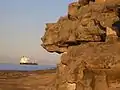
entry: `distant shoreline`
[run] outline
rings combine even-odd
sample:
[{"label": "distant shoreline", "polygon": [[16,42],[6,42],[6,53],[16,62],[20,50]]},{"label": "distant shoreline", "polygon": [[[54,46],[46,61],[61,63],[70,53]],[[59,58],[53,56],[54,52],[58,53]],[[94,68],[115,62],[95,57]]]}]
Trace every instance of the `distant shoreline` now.
[{"label": "distant shoreline", "polygon": [[28,70],[0,70],[0,72],[36,72],[39,71],[37,72],[44,71],[46,72],[51,71],[55,71],[57,69],[55,68],[50,68],[50,69],[38,70],[26,71]]},{"label": "distant shoreline", "polygon": [[43,70],[52,69],[56,68],[56,65],[21,65],[7,64],[0,64],[0,71],[5,71],[3,70],[8,71],[30,71]]}]

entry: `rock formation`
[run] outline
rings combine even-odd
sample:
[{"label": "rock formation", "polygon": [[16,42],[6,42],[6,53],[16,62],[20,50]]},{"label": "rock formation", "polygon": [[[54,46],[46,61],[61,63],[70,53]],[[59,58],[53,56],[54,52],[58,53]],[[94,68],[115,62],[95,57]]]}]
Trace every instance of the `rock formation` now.
[{"label": "rock formation", "polygon": [[68,5],[68,15],[61,17],[60,18],[56,23],[47,23],[46,26],[45,31],[46,29],[45,35],[41,38],[43,42],[42,47],[48,51],[49,52],[55,52],[59,54],[62,54],[60,64],[58,64],[57,69],[56,90],[113,90],[119,86],[119,90],[120,90],[120,75],[119,77],[120,69],[120,44],[119,40],[120,34],[120,28],[119,13],[120,9],[119,8],[120,0],[97,0],[93,1],[89,0],[79,0],[78,2],[74,2]]}]

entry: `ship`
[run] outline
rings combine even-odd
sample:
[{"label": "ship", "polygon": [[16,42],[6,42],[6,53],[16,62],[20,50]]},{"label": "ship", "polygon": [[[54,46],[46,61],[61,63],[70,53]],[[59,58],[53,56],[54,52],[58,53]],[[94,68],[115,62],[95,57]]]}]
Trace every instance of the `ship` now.
[{"label": "ship", "polygon": [[20,60],[20,65],[37,65],[39,64],[34,61],[36,60],[32,61],[28,58],[29,57],[24,56],[22,56]]}]

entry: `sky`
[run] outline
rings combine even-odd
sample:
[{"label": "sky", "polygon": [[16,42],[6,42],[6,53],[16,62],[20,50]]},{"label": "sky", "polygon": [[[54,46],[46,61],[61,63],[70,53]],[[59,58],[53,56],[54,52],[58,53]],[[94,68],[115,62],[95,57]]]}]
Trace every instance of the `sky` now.
[{"label": "sky", "polygon": [[39,64],[55,64],[59,62],[60,57],[59,55],[54,53],[50,53],[43,49],[40,44],[42,43],[40,38],[44,35],[45,29],[45,23],[54,22],[61,16],[63,16],[67,14],[68,6],[68,4],[76,0],[0,0],[0,63],[15,63],[15,64],[19,63],[20,59],[20,57],[24,55],[36,60]]}]

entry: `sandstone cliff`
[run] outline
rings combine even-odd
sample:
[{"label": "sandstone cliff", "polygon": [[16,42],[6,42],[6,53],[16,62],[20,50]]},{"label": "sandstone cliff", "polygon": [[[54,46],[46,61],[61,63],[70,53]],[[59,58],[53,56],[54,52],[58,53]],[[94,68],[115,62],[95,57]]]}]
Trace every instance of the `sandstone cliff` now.
[{"label": "sandstone cliff", "polygon": [[61,62],[62,63],[58,64],[57,70],[56,89],[57,90],[111,90],[120,87],[120,79],[119,75],[120,71],[120,44],[119,40],[120,32],[119,33],[120,27],[120,20],[119,22],[120,13],[119,15],[120,10],[119,8],[120,0],[79,0],[78,2],[74,2],[68,5],[68,15],[61,17],[60,18],[56,23],[47,23],[45,29],[46,31],[43,37],[41,38],[43,42],[42,46],[49,52],[63,53],[62,54],[61,58]]}]

